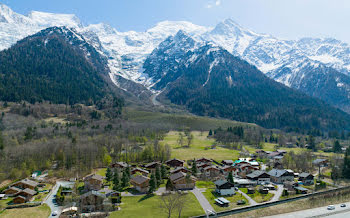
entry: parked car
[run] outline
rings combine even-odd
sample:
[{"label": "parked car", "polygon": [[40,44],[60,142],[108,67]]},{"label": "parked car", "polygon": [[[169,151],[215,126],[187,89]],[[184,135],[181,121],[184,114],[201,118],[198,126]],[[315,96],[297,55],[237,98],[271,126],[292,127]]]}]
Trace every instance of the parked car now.
[{"label": "parked car", "polygon": [[57,210],[56,212],[55,210],[52,214],[52,216],[57,216],[58,214]]},{"label": "parked car", "polygon": [[327,208],[327,210],[334,210],[335,208],[335,206],[333,205],[329,205]]},{"label": "parked car", "polygon": [[340,207],[346,207],[346,204],[341,204]]}]

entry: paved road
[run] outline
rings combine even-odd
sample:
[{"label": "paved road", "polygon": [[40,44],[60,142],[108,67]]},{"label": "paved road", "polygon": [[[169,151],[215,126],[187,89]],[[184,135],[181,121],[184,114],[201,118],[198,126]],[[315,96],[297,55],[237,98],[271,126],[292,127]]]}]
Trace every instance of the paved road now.
[{"label": "paved road", "polygon": [[[63,208],[58,205],[55,198],[56,195],[60,186],[67,187],[72,187],[74,184],[74,182],[62,181],[57,181],[55,186],[53,188],[44,202],[45,203],[50,207],[51,211],[49,218],[58,217],[59,217],[60,214]],[[58,213],[58,215],[57,216],[53,216],[51,215],[53,211],[57,211]]]},{"label": "paved road", "polygon": [[195,195],[200,204],[205,212],[209,211],[207,210],[214,211],[213,207],[211,205],[202,193],[196,186],[191,192]]},{"label": "paved road", "polygon": [[271,193],[275,193],[274,194],[273,198],[268,202],[271,202],[278,201],[281,196],[282,196],[283,190],[283,185],[277,185],[277,190],[275,191],[271,191]]},{"label": "paved road", "polygon": [[[335,206],[336,210],[327,210],[327,206],[316,208],[305,210],[293,212],[289,213],[266,217],[267,218],[295,218],[295,217],[299,218],[303,218],[330,217],[336,218],[345,217],[350,217],[345,215],[350,213],[349,212],[350,202],[346,202],[348,203],[344,203],[348,206],[344,208],[340,208],[340,204],[336,204]],[[342,212],[347,212],[345,213],[340,213]],[[341,216],[344,215],[346,216]]]},{"label": "paved road", "polygon": [[253,200],[253,199],[243,192],[239,190],[238,189],[238,193],[242,194],[249,202],[251,206],[255,205],[259,204]]}]

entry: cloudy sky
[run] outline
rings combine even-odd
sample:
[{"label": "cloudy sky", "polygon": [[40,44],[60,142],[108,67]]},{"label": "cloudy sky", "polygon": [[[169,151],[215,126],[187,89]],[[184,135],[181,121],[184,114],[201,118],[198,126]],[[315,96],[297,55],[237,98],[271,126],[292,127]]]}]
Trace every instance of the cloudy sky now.
[{"label": "cloudy sky", "polygon": [[305,36],[320,37],[334,37],[350,43],[350,30],[349,26],[350,16],[350,0],[29,0],[0,0],[0,2],[9,6],[18,13],[26,14],[32,10],[60,13],[75,13],[85,24],[98,23],[103,22],[111,25],[120,31],[126,31],[130,30],[143,31],[153,26],[158,22],[165,20],[186,20],[200,25],[213,26],[219,22],[227,18],[231,18],[245,27],[261,33],[268,33],[282,38],[293,39]]}]

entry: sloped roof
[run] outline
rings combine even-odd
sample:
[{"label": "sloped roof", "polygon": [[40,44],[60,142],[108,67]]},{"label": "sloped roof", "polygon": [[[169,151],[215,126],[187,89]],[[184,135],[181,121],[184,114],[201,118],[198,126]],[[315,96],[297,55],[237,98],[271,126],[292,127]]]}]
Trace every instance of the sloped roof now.
[{"label": "sloped roof", "polygon": [[179,167],[175,168],[175,169],[170,171],[171,174],[175,173],[182,170],[189,171],[187,168],[183,167]]},{"label": "sloped roof", "polygon": [[158,165],[161,163],[157,161],[158,162],[152,162],[145,165],[145,168],[150,168],[154,165],[156,165],[154,164]]},{"label": "sloped roof", "polygon": [[245,176],[252,178],[255,178],[260,176],[264,174],[266,174],[270,176],[269,174],[264,171],[259,170],[255,170],[257,171],[254,171],[251,173]]},{"label": "sloped roof", "polygon": [[34,196],[37,192],[31,189],[27,188],[21,191],[22,194],[23,192],[33,196],[33,194]]},{"label": "sloped roof", "polygon": [[139,184],[143,184],[145,182],[150,180],[151,179],[147,177],[142,175],[136,175],[132,177],[131,180],[136,183]]},{"label": "sloped roof", "polygon": [[299,178],[305,178],[311,175],[311,176],[313,176],[309,173],[304,172],[299,174]]},{"label": "sloped roof", "polygon": [[102,198],[106,198],[105,194],[103,194],[98,191],[93,190],[91,191],[90,191],[82,195],[81,194],[81,198],[84,198],[90,195],[94,195]]},{"label": "sloped roof", "polygon": [[176,158],[174,158],[169,160],[168,160],[164,163],[168,163],[172,161],[178,161],[184,163],[184,161]]},{"label": "sloped roof", "polygon": [[102,176],[97,174],[91,174],[93,175],[89,175],[84,178],[84,180],[92,179],[101,181],[102,182],[105,177]]},{"label": "sloped roof", "polygon": [[39,185],[39,183],[32,180],[26,179],[22,179],[22,180],[14,184],[14,186],[19,183],[27,184],[27,185],[35,187]]},{"label": "sloped roof", "polygon": [[149,174],[149,171],[139,168],[135,168],[131,170],[132,172],[135,171],[139,171],[144,173]]},{"label": "sloped roof", "polygon": [[267,173],[270,174],[268,175],[275,177],[280,177],[286,173],[288,173],[288,171],[283,169],[279,170],[281,169],[273,169]]},{"label": "sloped roof", "polygon": [[181,178],[186,177],[186,174],[180,171],[180,172],[172,174],[172,176],[171,174],[169,178],[170,180],[171,181],[175,181]]},{"label": "sloped roof", "polygon": [[204,171],[206,171],[210,169],[214,169],[220,171],[220,169],[215,166],[211,165],[212,166],[208,166],[204,168]]}]

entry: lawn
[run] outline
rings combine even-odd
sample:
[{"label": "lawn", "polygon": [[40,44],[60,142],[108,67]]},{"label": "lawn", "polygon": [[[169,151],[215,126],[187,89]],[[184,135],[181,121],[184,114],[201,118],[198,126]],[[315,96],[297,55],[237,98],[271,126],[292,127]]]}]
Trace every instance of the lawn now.
[{"label": "lawn", "polygon": [[0,200],[0,210],[8,206],[8,203],[12,201],[13,198],[11,197],[6,198],[8,199]]},{"label": "lawn", "polygon": [[[254,194],[248,194],[248,196],[252,198],[255,202],[260,203],[266,202],[270,200],[271,200],[271,198],[275,195],[271,193],[266,194],[262,194],[256,190]],[[240,189],[243,193],[247,193],[247,188],[240,188]]]},{"label": "lawn", "polygon": [[0,214],[0,217],[3,218],[24,218],[22,217],[29,218],[47,218],[50,214],[51,211],[49,207],[45,204],[42,205],[37,207],[22,208],[18,209],[14,209],[6,210]]},{"label": "lawn", "polygon": [[[249,203],[247,199],[239,193],[236,193],[236,195],[230,196],[232,197],[226,196],[223,197],[229,201],[230,201],[229,207],[221,207],[216,204],[215,203],[215,199],[222,196],[220,196],[215,193],[215,189],[211,188],[209,189],[208,189],[202,194],[206,197],[209,202],[213,207],[216,212],[218,212],[232,209],[249,205]],[[240,201],[238,200],[243,200],[247,203],[243,205],[237,205],[237,201]]]},{"label": "lawn", "polygon": [[197,181],[196,183],[196,187],[199,188],[211,188],[215,187],[215,184],[211,181]]},{"label": "lawn", "polygon": [[[161,207],[162,202],[159,196],[151,195],[153,196],[148,196],[142,195],[144,196],[127,197],[123,197],[122,200],[121,210],[111,213],[110,217],[112,218],[121,217],[126,218],[128,217],[133,218],[137,217],[150,218],[163,218],[168,217],[166,213]],[[182,213],[182,217],[190,217],[200,215],[205,213],[195,197],[192,193],[188,193],[188,202]],[[178,217],[175,212],[172,217]]]},{"label": "lawn", "polygon": [[[52,184],[47,183],[46,185],[45,183],[45,186],[41,188],[39,188],[39,192],[38,193],[35,197],[35,200],[33,201],[41,201],[49,194],[49,190],[52,189]],[[47,192],[41,192],[44,191],[47,190]]]}]

